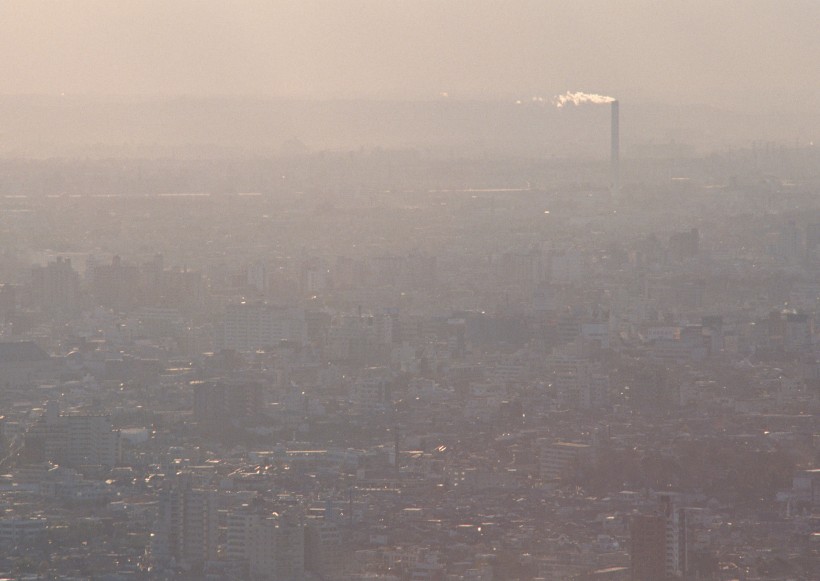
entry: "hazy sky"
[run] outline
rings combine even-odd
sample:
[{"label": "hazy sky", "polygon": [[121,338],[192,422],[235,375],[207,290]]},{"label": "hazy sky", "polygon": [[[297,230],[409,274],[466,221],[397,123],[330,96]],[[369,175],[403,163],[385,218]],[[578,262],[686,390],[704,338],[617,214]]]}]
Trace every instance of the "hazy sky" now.
[{"label": "hazy sky", "polygon": [[817,109],[820,95],[820,33],[820,0],[755,0],[577,1],[453,0],[421,1],[357,0],[311,1],[173,0],[0,0],[0,94],[222,95],[229,94],[302,97],[434,98],[443,91],[455,98],[510,98],[537,95],[549,96],[568,89],[611,94],[623,99],[722,104],[732,107]]}]

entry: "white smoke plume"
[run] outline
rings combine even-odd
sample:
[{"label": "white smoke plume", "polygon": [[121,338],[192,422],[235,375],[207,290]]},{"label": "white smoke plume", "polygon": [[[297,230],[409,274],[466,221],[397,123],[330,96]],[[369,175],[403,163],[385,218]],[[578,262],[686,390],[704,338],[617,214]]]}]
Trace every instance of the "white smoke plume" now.
[{"label": "white smoke plume", "polygon": [[601,104],[611,103],[616,100],[615,98],[597,94],[589,94],[581,92],[569,92],[556,96],[553,100],[554,104],[559,108],[563,107],[568,104],[579,105],[584,103]]}]

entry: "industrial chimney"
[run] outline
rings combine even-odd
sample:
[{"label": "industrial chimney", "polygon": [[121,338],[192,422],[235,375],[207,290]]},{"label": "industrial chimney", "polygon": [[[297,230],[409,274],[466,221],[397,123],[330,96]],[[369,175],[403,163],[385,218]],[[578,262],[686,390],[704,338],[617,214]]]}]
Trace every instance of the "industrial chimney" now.
[{"label": "industrial chimney", "polygon": [[613,199],[618,199],[620,192],[620,165],[619,142],[619,103],[616,99],[611,102],[611,153],[610,180],[611,194]]}]

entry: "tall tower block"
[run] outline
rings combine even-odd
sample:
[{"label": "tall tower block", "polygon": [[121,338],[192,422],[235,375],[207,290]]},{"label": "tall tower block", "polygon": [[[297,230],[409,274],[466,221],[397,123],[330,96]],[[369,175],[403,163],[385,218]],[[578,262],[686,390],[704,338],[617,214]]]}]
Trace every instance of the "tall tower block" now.
[{"label": "tall tower block", "polygon": [[616,99],[611,102],[611,152],[610,175],[610,186],[613,199],[617,199],[620,192],[620,152],[619,123],[619,103]]}]

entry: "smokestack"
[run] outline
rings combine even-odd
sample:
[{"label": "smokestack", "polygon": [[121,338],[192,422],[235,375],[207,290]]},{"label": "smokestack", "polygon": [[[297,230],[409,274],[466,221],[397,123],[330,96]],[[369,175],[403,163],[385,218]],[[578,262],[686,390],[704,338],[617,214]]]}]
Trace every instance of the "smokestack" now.
[{"label": "smokestack", "polygon": [[611,191],[613,198],[617,198],[620,192],[620,165],[619,142],[619,103],[616,99],[611,102],[611,165],[610,169]]},{"label": "smokestack", "polygon": [[611,198],[618,199],[620,192],[619,127],[619,103],[614,97],[597,94],[591,94],[580,92],[569,92],[555,97],[552,102],[560,109],[568,104],[579,105],[586,103],[599,104],[610,104],[611,108],[611,156],[610,179]]}]

